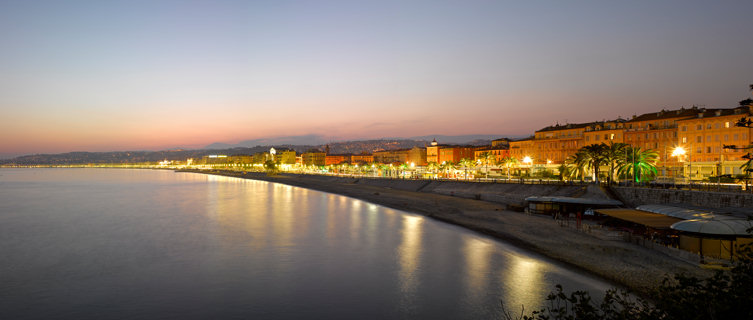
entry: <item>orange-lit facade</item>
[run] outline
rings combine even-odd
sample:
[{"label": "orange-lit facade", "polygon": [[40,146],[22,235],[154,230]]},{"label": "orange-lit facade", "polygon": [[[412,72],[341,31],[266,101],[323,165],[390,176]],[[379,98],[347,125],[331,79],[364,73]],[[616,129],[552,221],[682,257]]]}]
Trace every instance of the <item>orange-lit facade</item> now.
[{"label": "orange-lit facade", "polygon": [[485,153],[494,154],[496,161],[499,161],[506,157],[510,156],[509,144],[507,145],[501,145],[489,147],[478,149],[474,152],[474,160],[477,161],[482,160],[483,154]]},{"label": "orange-lit facade", "polygon": [[373,163],[374,161],[374,156],[370,154],[360,154],[356,155],[352,155],[351,158],[351,162],[354,164],[362,164]]},{"label": "orange-lit facade", "polygon": [[303,166],[304,165],[309,165],[322,166],[326,165],[326,155],[324,152],[314,151],[310,151],[305,153],[304,152],[301,156]]},{"label": "orange-lit facade", "polygon": [[414,148],[409,149],[387,150],[374,152],[374,162],[389,164],[390,163],[404,163],[422,166],[427,164],[427,152],[425,148],[414,147]]},{"label": "orange-lit facade", "polygon": [[432,162],[440,164],[444,162],[457,162],[463,159],[469,159],[473,160],[475,151],[484,147],[467,146],[443,145],[438,144],[436,140],[433,140],[430,145],[426,147],[426,163]]},{"label": "orange-lit facade", "polygon": [[469,159],[473,160],[475,151],[481,147],[465,146],[441,146],[438,151],[439,153],[438,159],[438,163],[449,162],[456,163],[463,159]]},{"label": "orange-lit facade", "polygon": [[325,165],[332,165],[350,162],[350,155],[331,155],[327,154],[325,157]]},{"label": "orange-lit facade", "polygon": [[436,140],[433,140],[430,145],[426,147],[426,152],[427,162],[429,163],[433,162],[436,163],[440,163],[439,160],[439,151],[440,147]]},{"label": "orange-lit facade", "polygon": [[735,123],[743,117],[747,118],[753,115],[753,107],[739,107],[728,109],[688,109],[696,111],[693,116],[677,121],[678,141],[677,145],[685,149],[686,153],[682,160],[687,172],[691,172],[691,177],[695,179],[701,177],[725,174],[743,174],[739,166],[747,160],[740,158],[749,151],[724,148],[725,145],[730,146],[744,147],[753,144],[753,140],[751,136],[751,128],[735,126]]},{"label": "orange-lit facade", "polygon": [[614,121],[598,122],[592,123],[586,127],[583,134],[584,138],[584,146],[599,144],[603,143],[607,144],[618,143],[624,143],[624,120],[619,119]]},{"label": "orange-lit facade", "polygon": [[509,151],[510,157],[516,158],[518,162],[522,164],[522,160],[526,157],[533,157],[534,151],[534,138],[532,137],[523,139],[510,142],[510,147]]},{"label": "orange-lit facade", "polygon": [[509,147],[511,140],[507,138],[499,138],[501,139],[496,139],[491,141],[491,146],[494,147],[505,147],[509,148]]},{"label": "orange-lit facade", "polygon": [[398,150],[387,150],[377,151],[373,152],[374,162],[386,164],[397,163],[403,163],[407,162],[408,154],[408,149],[400,149]]},{"label": "orange-lit facade", "polygon": [[427,158],[427,152],[426,148],[414,147],[408,150],[408,156],[406,162],[419,166],[423,166],[428,163]]},{"label": "orange-lit facade", "polygon": [[680,166],[679,159],[671,156],[672,152],[678,145],[678,130],[677,121],[695,116],[697,112],[694,108],[686,109],[682,108],[677,110],[664,110],[657,112],[644,114],[633,118],[625,123],[625,143],[629,144],[634,147],[638,147],[644,150],[655,150],[659,155],[659,160],[657,164],[658,172],[659,176],[664,176],[673,175],[669,169]]},{"label": "orange-lit facade", "polygon": [[296,152],[293,150],[278,150],[277,153],[277,157],[276,157],[281,164],[295,164],[296,162]]},{"label": "orange-lit facade", "polygon": [[584,146],[584,133],[590,123],[572,124],[550,126],[535,132],[534,141],[534,152],[532,156],[533,164],[562,164],[571,155]]}]

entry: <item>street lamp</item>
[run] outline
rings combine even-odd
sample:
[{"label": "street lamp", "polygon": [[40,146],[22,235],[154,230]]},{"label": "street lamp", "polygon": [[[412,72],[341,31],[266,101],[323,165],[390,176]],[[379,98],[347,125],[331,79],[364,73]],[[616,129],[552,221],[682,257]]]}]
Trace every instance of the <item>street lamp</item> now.
[{"label": "street lamp", "polygon": [[[671,155],[678,158],[678,161],[682,161],[679,158],[680,157],[685,155],[686,153],[685,149],[679,146],[673,150],[673,151]],[[683,168],[684,170],[684,165]],[[684,171],[683,174],[684,176]]]},{"label": "street lamp", "polygon": [[679,146],[674,149],[672,153],[672,156],[677,156],[677,157],[686,155],[686,152],[688,157],[689,170],[689,174],[688,176],[692,189],[692,143],[690,152],[687,152],[686,151],[683,147]]},{"label": "street lamp", "polygon": [[[525,156],[522,162],[527,165],[531,166],[532,162],[532,160],[530,156]],[[529,167],[529,175],[532,175],[532,167]]]}]

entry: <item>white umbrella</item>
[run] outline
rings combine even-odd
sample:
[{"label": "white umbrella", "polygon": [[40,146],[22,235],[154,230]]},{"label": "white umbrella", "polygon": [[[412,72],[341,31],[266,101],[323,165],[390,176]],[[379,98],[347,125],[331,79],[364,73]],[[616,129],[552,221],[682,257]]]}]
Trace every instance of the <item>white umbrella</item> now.
[{"label": "white umbrella", "polygon": [[670,228],[675,230],[709,235],[730,236],[751,236],[751,234],[746,231],[753,227],[753,223],[747,220],[737,219],[712,220],[706,219],[694,219],[692,220],[685,220],[673,224]]}]

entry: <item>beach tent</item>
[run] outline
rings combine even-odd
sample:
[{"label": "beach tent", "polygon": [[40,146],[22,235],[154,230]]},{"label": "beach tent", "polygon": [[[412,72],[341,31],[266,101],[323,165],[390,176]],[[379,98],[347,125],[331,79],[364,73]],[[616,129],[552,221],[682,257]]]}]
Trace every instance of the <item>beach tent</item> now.
[{"label": "beach tent", "polygon": [[753,222],[741,219],[726,218],[724,219],[694,219],[681,221],[676,223],[671,226],[672,229],[682,232],[679,241],[679,245],[681,249],[693,252],[698,253],[703,257],[710,257],[722,259],[730,259],[734,256],[740,245],[747,244],[753,242],[752,235],[746,231],[753,227]]}]

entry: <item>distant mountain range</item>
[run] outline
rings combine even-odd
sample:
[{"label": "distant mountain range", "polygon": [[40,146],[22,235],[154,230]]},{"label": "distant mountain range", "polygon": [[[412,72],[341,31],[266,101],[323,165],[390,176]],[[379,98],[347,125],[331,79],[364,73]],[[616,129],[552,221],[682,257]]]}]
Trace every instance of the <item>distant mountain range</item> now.
[{"label": "distant mountain range", "polygon": [[[260,146],[287,145],[324,145],[328,143],[331,145],[357,141],[336,142],[328,141],[324,136],[311,134],[310,135],[290,136],[245,140],[234,144],[230,144],[217,142],[204,147],[204,149],[246,148]],[[441,135],[427,135],[425,136],[418,136],[406,138],[400,137],[371,140],[359,140],[362,141],[375,141],[392,140],[396,141],[403,140],[414,140],[420,142],[429,142],[435,139],[440,143],[445,144],[464,144],[479,145],[488,144],[489,141],[500,138],[505,137],[501,135],[459,135],[455,136]],[[518,138],[518,136],[509,136],[509,138]]]},{"label": "distant mountain range", "polygon": [[371,153],[375,151],[401,149],[426,146],[434,139],[443,144],[489,145],[492,140],[502,136],[482,135],[471,135],[455,136],[437,135],[406,138],[395,138],[372,140],[347,141],[326,143],[321,135],[305,135],[263,139],[247,140],[234,144],[214,143],[202,149],[191,150],[135,151],[99,152],[74,152],[55,154],[44,154],[26,155],[8,159],[0,159],[0,164],[37,165],[91,164],[156,162],[164,160],[184,160],[188,158],[200,158],[210,154],[247,155],[267,151],[272,147],[279,149],[291,149],[301,153],[314,149],[323,151],[328,147],[331,154],[348,154]]},{"label": "distant mountain range", "polygon": [[241,148],[247,148],[259,146],[290,145],[321,145],[327,143],[323,136],[311,134],[310,135],[292,136],[268,138],[247,140],[242,141],[235,144],[218,143],[213,143],[203,148],[205,149],[216,149]]}]

